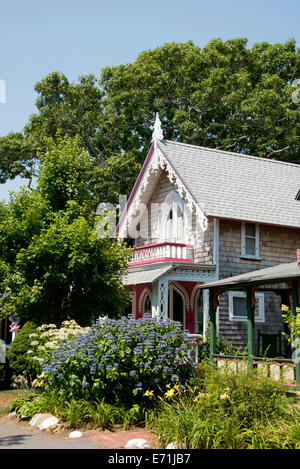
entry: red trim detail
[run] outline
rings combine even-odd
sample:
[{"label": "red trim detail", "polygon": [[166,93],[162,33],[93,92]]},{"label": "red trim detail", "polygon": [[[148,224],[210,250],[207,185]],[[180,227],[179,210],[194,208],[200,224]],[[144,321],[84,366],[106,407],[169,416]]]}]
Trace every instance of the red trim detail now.
[{"label": "red trim detail", "polygon": [[254,286],[256,287],[252,287],[251,290],[251,304],[252,308],[255,308],[255,293],[259,288],[259,286]]},{"label": "red trim detail", "polygon": [[135,300],[136,302],[136,309],[135,307],[136,313],[136,319],[142,318],[143,316],[143,311],[139,311],[139,307],[140,297],[147,286],[152,293],[152,284],[150,283],[146,283],[144,284],[140,284],[135,286],[136,296]]},{"label": "red trim detail", "polygon": [[224,289],[223,291],[221,290],[214,290],[213,293],[213,309],[216,310],[219,305],[219,295],[225,294],[224,293]]},{"label": "red trim detail", "polygon": [[161,262],[166,261],[176,262],[189,263],[193,263],[193,260],[189,259],[170,258],[164,257],[163,258],[149,259],[150,260],[146,259],[147,260],[128,262],[129,267],[130,266],[136,266],[145,264]]},{"label": "red trim detail", "polygon": [[276,289],[275,294],[280,296],[280,301],[281,305],[286,305],[289,309],[291,305],[290,296],[290,292],[285,290],[277,290]]},{"label": "red trim detail", "polygon": [[197,282],[179,281],[178,282],[186,291],[188,295],[189,299],[189,309],[186,309],[185,314],[186,325],[186,329],[188,329],[191,334],[195,333],[195,319],[196,321],[195,312],[196,314],[195,307],[195,302],[193,305],[191,301],[192,299],[192,295],[195,285],[197,285]]},{"label": "red trim detail", "polygon": [[172,246],[185,247],[193,248],[194,246],[190,244],[181,243],[173,242],[159,242],[157,243],[156,243],[140,246],[135,247],[135,250],[140,250],[155,247],[168,245]]}]

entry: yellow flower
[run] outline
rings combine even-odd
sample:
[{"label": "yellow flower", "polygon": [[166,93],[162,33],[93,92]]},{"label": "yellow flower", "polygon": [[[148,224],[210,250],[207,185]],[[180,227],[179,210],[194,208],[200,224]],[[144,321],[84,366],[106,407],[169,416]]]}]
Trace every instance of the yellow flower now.
[{"label": "yellow flower", "polygon": [[39,387],[44,386],[44,382],[42,381],[37,380],[39,379],[35,379],[32,384],[33,384],[34,387]]},{"label": "yellow flower", "polygon": [[174,396],[175,392],[175,390],[173,389],[171,389],[165,393],[165,397],[168,398],[170,398]]},{"label": "yellow flower", "polygon": [[282,304],[281,309],[281,310],[286,312],[290,310],[289,309],[287,305]]},{"label": "yellow flower", "polygon": [[300,307],[296,307],[296,312],[299,313],[300,313]]},{"label": "yellow flower", "polygon": [[154,395],[154,391],[152,390],[150,391],[146,391],[144,395],[144,396],[153,397]]},{"label": "yellow flower", "polygon": [[175,384],[177,385],[174,385],[174,388],[177,392],[179,389],[179,384]]},{"label": "yellow flower", "polygon": [[170,384],[166,385],[166,386],[169,390],[171,386],[170,385]]}]

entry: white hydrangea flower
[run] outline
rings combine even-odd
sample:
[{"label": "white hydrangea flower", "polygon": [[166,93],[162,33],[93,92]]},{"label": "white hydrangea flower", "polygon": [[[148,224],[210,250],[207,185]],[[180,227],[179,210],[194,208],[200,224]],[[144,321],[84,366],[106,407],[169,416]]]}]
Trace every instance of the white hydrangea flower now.
[{"label": "white hydrangea flower", "polygon": [[57,346],[57,342],[52,341],[54,342],[49,342],[45,343],[44,347],[50,349],[55,349]]}]

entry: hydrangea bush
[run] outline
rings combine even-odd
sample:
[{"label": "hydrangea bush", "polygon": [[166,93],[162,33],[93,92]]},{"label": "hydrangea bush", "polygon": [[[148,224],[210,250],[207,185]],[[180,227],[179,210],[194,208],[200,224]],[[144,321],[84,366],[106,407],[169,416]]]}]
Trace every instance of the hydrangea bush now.
[{"label": "hydrangea bush", "polygon": [[44,324],[36,328],[36,330],[29,335],[30,340],[30,348],[27,352],[27,358],[30,362],[32,366],[36,369],[37,373],[42,373],[41,365],[52,360],[52,351],[60,347],[62,343],[68,342],[78,336],[84,334],[91,328],[87,327],[82,327],[77,324],[75,320],[67,320],[62,323],[61,327],[58,327],[54,324]]},{"label": "hydrangea bush", "polygon": [[38,384],[55,389],[59,395],[68,399],[103,399],[107,402],[120,402],[130,405],[137,403],[150,403],[154,396],[163,395],[170,383],[176,384],[179,391],[184,392],[185,384],[193,373],[196,365],[188,355],[189,348],[186,335],[182,331],[180,323],[169,320],[159,322],[149,316],[136,320],[132,315],[118,320],[114,320],[106,318],[97,320],[87,332],[66,343],[62,343],[57,349],[52,351],[50,360],[42,366],[43,373]]}]

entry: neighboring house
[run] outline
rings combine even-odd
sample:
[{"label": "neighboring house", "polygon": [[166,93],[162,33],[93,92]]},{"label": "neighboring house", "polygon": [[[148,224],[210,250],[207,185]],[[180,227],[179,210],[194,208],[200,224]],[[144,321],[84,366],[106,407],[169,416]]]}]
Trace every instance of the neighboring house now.
[{"label": "neighboring house", "polygon": [[[185,330],[205,336],[208,320],[208,292],[199,289],[200,285],[220,279],[295,260],[296,248],[300,246],[300,165],[164,140],[157,115],[153,137],[153,143],[120,219],[117,231],[120,237],[134,239],[135,251],[124,282],[132,292],[131,312],[138,318],[147,312],[156,317],[169,317],[182,322]],[[218,333],[233,345],[247,345],[247,321],[245,292],[227,292],[221,296],[217,315]],[[267,289],[256,293],[256,324],[261,333],[280,333],[283,329],[280,307],[280,297]],[[278,294],[282,294],[282,285],[278,285]]]}]

